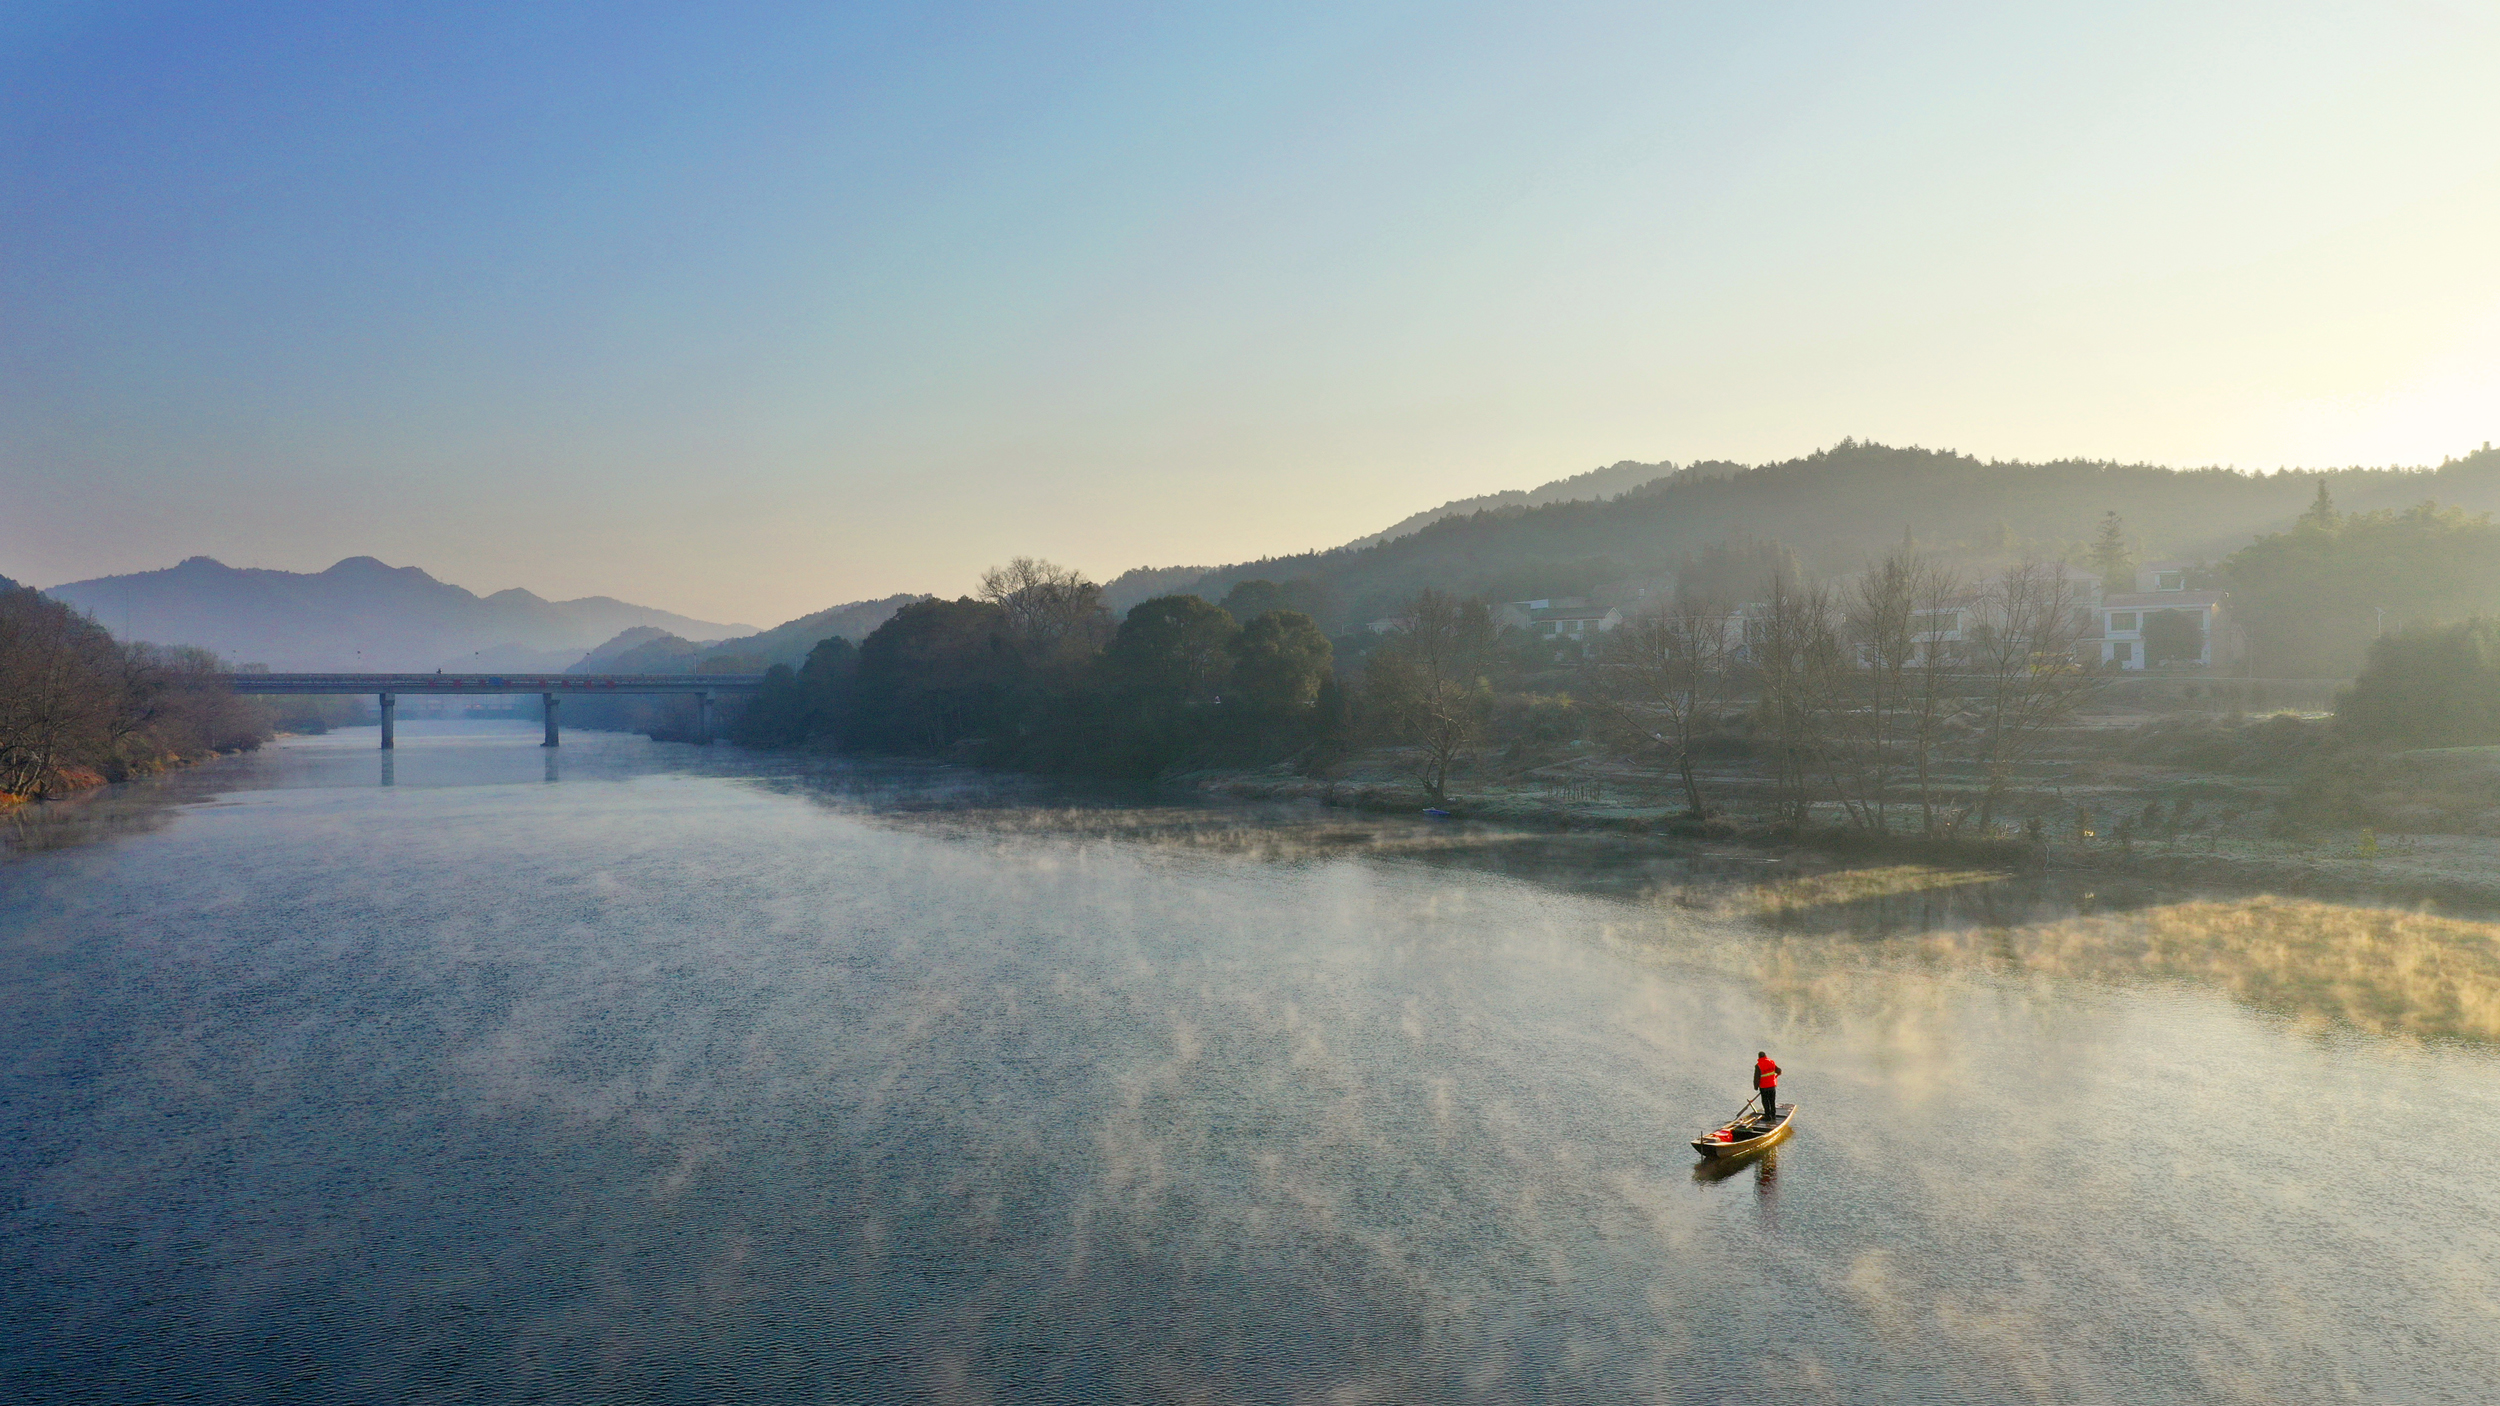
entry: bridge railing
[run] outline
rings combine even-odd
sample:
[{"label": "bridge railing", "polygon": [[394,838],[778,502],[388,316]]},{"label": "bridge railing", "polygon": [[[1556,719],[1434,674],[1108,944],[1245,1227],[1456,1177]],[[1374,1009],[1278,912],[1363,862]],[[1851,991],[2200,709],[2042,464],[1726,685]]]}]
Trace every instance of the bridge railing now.
[{"label": "bridge railing", "polygon": [[763,674],[672,674],[654,675],[588,674],[308,673],[256,673],[230,673],[220,677],[237,693],[291,695],[318,694],[412,693],[474,695],[537,693],[649,694],[755,692],[763,685]]},{"label": "bridge railing", "polygon": [[709,744],[713,729],[714,697],[721,693],[752,693],[762,688],[763,674],[600,675],[596,674],[280,673],[253,672],[221,675],[235,693],[263,695],[372,694],[377,697],[380,714],[380,747],[394,750],[396,705],[398,694],[477,697],[537,693],[543,697],[545,713],[544,747],[559,746],[558,712],[560,697],[567,694],[616,695],[644,694],[691,695],[697,699],[697,742]]}]

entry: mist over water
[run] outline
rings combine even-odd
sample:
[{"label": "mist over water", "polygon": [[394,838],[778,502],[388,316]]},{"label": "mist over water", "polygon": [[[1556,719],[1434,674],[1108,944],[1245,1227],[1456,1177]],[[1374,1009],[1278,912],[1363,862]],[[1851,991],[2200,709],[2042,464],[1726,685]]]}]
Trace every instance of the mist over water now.
[{"label": "mist over water", "polygon": [[[849,768],[575,732],[550,756],[530,724],[409,725],[387,759],[367,729],[294,740],[22,833],[0,877],[0,1378],[20,1400],[1354,1400],[2483,1401],[2500,1373],[2500,1082],[2486,1025],[2489,937],[2311,905],[2271,917],[2016,887],[1982,876],[1801,877],[1592,837],[1533,837],[1311,810],[1190,810],[921,769]],[[1733,1110],[1764,1047],[1802,1113],[1791,1143],[1724,1178],[1697,1173],[1686,1139]],[[2346,933],[2433,953],[2380,980]]]}]

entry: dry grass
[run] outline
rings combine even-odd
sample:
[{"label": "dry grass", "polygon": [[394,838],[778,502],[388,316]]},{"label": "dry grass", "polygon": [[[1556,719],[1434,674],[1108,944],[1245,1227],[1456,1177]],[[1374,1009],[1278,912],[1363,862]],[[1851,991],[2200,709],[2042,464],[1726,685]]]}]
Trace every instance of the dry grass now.
[{"label": "dry grass", "polygon": [[2004,881],[2005,874],[1981,870],[1947,870],[1918,865],[1894,865],[1877,867],[1848,869],[1778,881],[1753,888],[1742,905],[1762,917],[1780,917],[1852,903]]},{"label": "dry grass", "polygon": [[2500,1041],[2500,924],[2444,917],[2422,912],[2266,896],[2240,901],[2193,901],[2017,928],[1936,933],[1923,940],[1932,954],[2088,979],[2178,978],[2216,985],[2259,1008],[2341,1023],[2379,1034]]}]

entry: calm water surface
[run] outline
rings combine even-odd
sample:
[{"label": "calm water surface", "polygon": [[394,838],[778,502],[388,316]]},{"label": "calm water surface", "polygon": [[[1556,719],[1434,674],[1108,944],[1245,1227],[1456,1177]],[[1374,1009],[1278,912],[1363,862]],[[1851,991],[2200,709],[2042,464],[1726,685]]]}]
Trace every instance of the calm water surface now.
[{"label": "calm water surface", "polygon": [[[857,771],[576,732],[551,760],[528,724],[416,724],[386,762],[369,729],[306,740],[44,819],[0,863],[0,1375],[10,1401],[1099,1401],[2457,1401],[2500,1397],[2500,1081],[2485,1041],[2386,1038],[2357,1023],[2241,1002],[2222,981],[2086,978],[1988,958],[2067,913],[2053,896],[1982,884],[1765,919],[1745,858],[1680,862],[1619,842],[1528,838],[1315,811],[1088,805],[931,771]],[[1778,1056],[1803,1115],[1790,1145],[1729,1177],[1698,1175],[1685,1140],[1736,1105],[1755,1049]]]}]

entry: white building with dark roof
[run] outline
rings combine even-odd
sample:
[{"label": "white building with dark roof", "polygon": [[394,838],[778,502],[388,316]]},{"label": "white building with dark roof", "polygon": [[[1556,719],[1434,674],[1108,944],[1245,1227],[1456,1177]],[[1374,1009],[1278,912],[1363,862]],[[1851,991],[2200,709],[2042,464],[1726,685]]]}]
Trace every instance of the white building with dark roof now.
[{"label": "white building with dark roof", "polygon": [[1496,610],[1496,622],[1541,638],[1590,640],[1619,626],[1623,618],[1620,608],[1593,603],[1582,597],[1561,597],[1502,603]]},{"label": "white building with dark roof", "polygon": [[2190,590],[2185,586],[2191,569],[2187,563],[2150,563],[2137,572],[2136,591],[2102,593],[2095,607],[2100,636],[2098,643],[2100,662],[2133,672],[2162,665],[2209,666],[2236,661],[2238,632],[2228,616],[2228,594],[2217,590]]}]

